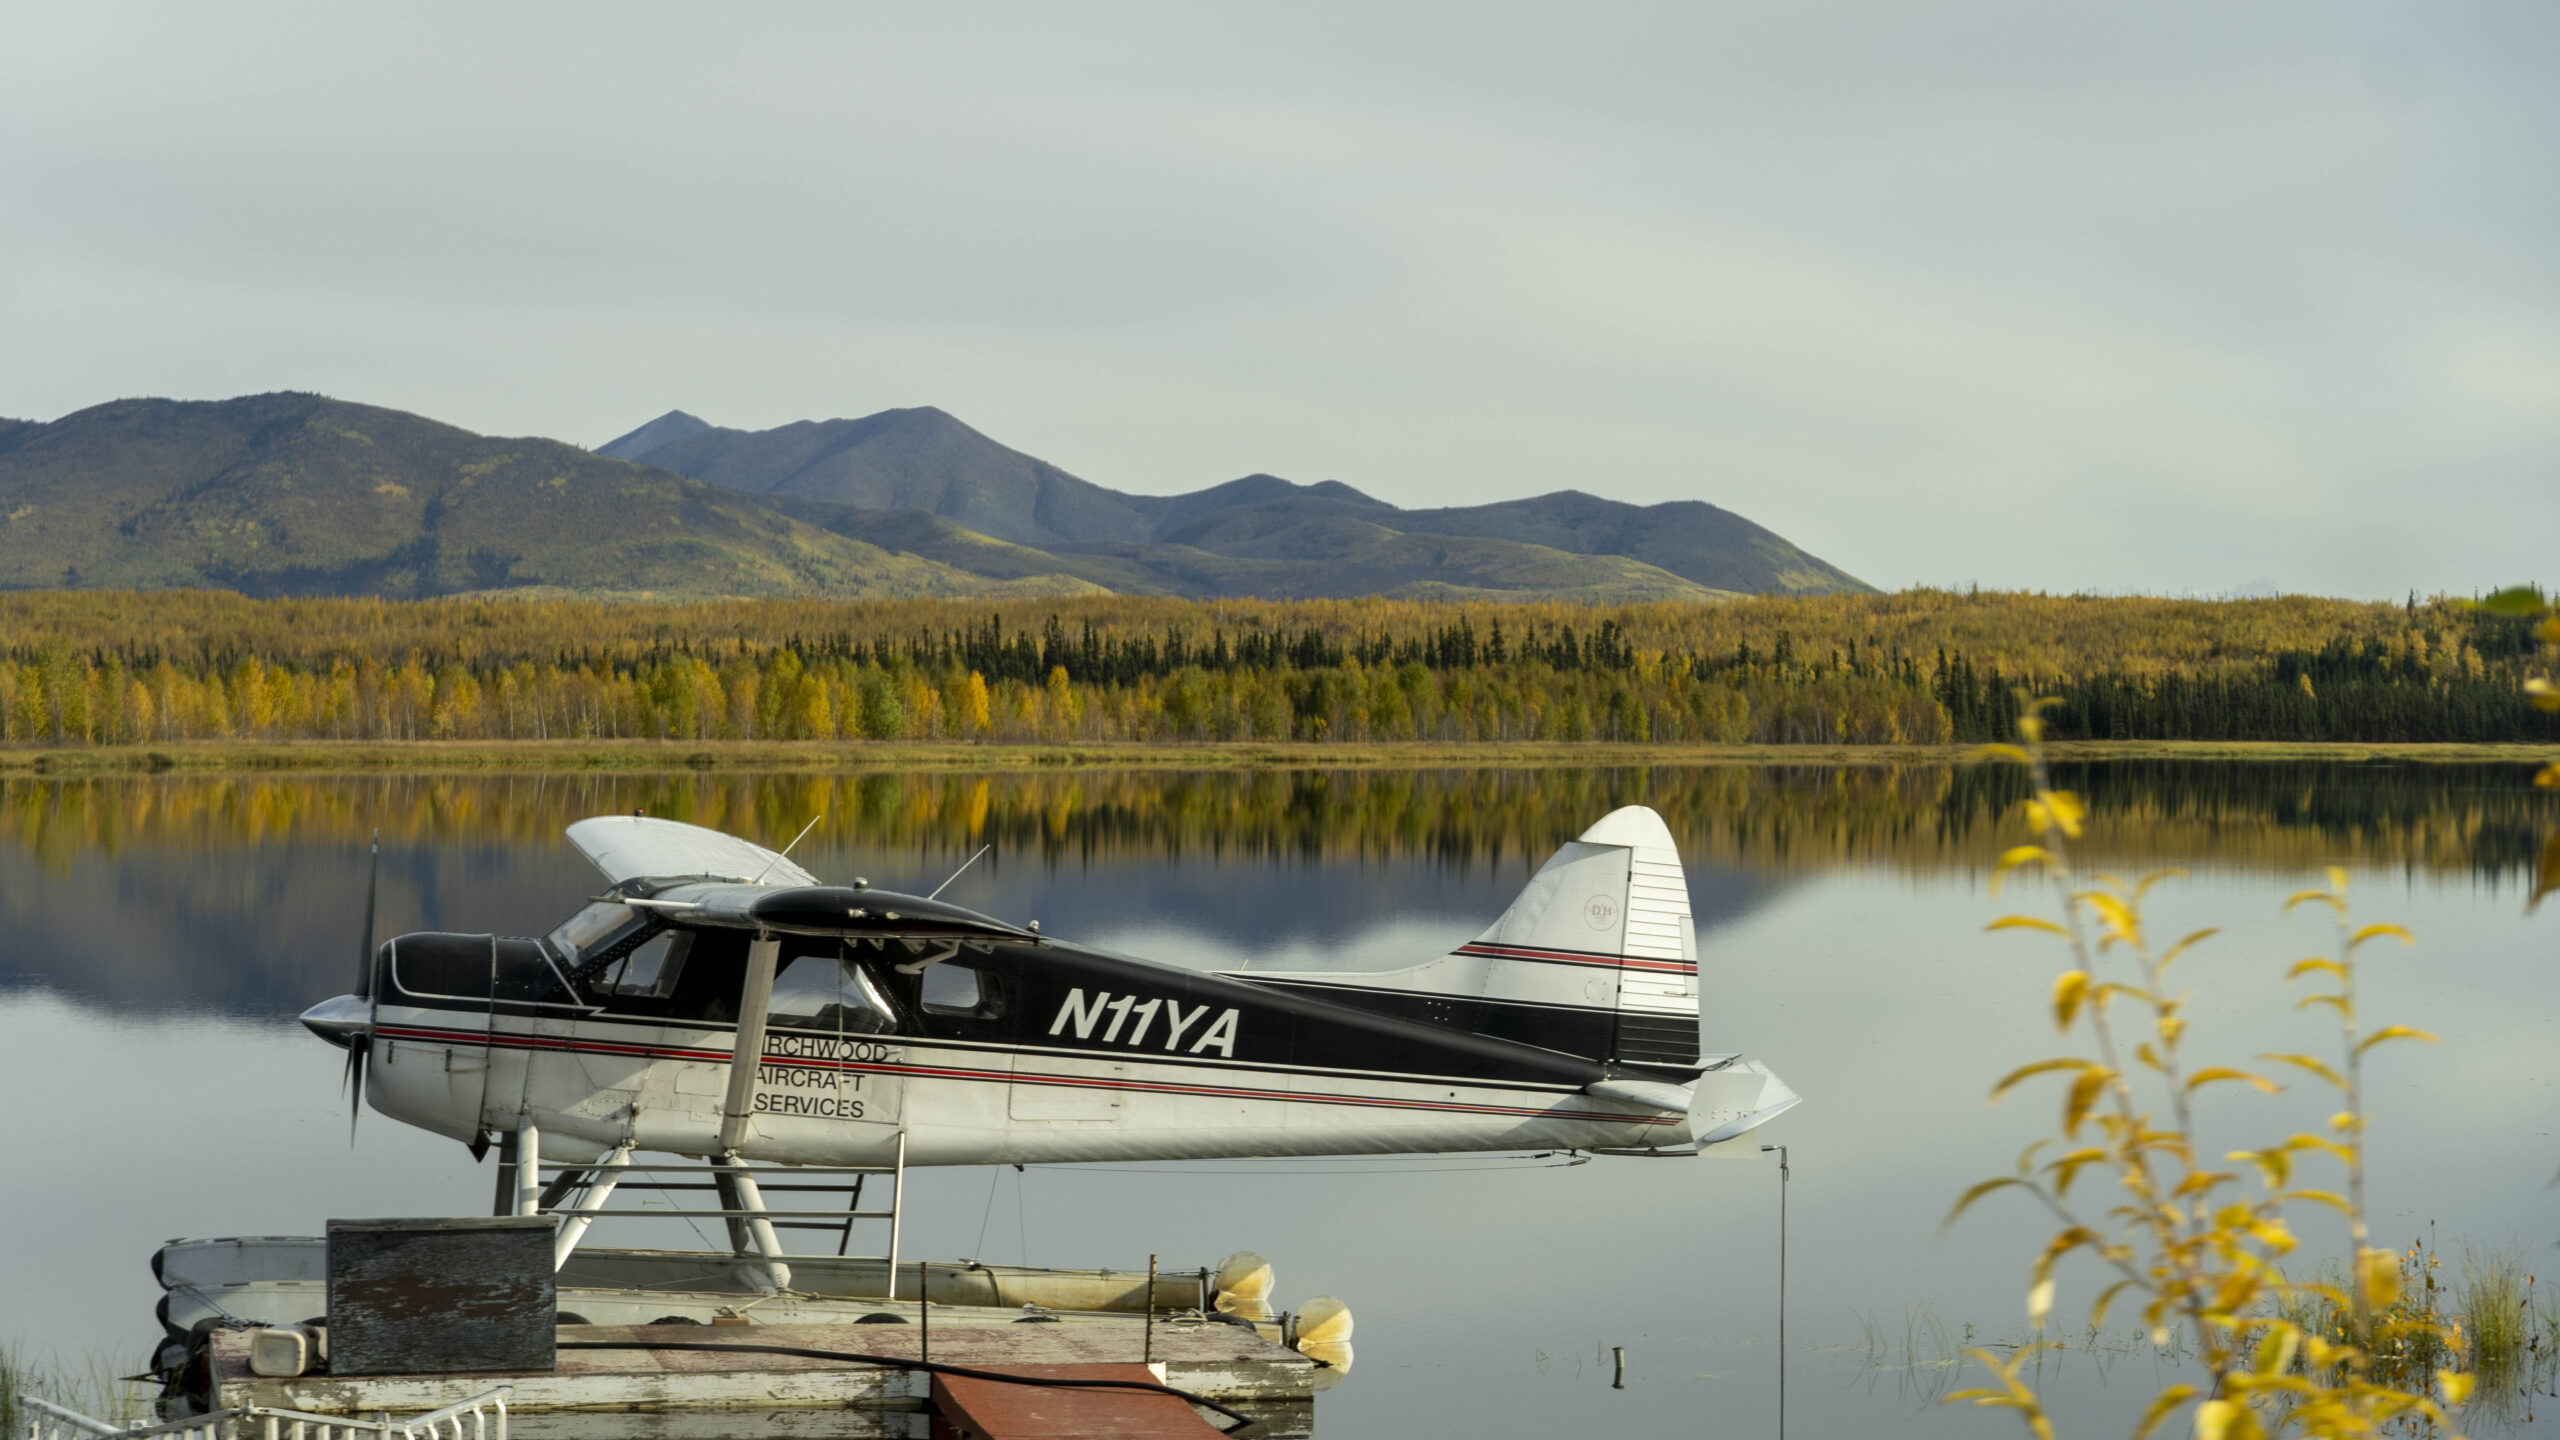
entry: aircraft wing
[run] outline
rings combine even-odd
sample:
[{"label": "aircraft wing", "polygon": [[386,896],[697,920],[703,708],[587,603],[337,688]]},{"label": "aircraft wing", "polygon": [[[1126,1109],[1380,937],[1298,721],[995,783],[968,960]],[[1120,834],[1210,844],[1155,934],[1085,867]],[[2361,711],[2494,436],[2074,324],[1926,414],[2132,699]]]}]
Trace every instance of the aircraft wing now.
[{"label": "aircraft wing", "polygon": [[744,884],[817,886],[817,878],[773,851],[724,833],[676,821],[639,816],[594,816],[571,824],[564,832],[571,843],[615,884],[639,878],[712,876]]},{"label": "aircraft wing", "polygon": [[815,885],[782,887],[706,883],[675,886],[627,903],[663,910],[679,922],[802,934],[909,940],[1039,943],[1038,933],[940,900],[879,890]]}]

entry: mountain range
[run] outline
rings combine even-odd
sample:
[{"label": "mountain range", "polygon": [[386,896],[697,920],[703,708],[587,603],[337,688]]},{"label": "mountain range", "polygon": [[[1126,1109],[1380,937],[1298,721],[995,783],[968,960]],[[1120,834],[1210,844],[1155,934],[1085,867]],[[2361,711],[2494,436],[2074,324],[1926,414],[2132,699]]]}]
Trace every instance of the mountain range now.
[{"label": "mountain range", "polygon": [[1113,491],[1003,445],[930,406],[742,432],[674,410],[592,451],[548,439],[486,437],[403,412],[292,392],[208,402],[119,400],[45,423],[0,420],[0,588],[218,586],[256,594],[369,594],[400,597],[501,590],[590,594],[927,596],[1125,593],[1292,598],[1385,594],[1429,598],[1711,599],[1735,594],[1864,591],[1869,587],[1740,516],[1700,501],[1637,507],[1573,491],[1474,507],[1405,510],[1332,480],[1306,485],[1260,473],[1180,496]]}]

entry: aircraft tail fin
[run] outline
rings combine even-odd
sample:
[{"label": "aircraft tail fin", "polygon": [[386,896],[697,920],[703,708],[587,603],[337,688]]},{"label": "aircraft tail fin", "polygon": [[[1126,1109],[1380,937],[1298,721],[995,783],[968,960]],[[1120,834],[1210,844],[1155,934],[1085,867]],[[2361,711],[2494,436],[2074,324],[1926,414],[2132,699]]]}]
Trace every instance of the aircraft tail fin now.
[{"label": "aircraft tail fin", "polygon": [[1334,998],[1597,1059],[1694,1068],[1699,1062],[1697,960],[1686,881],[1674,840],[1659,814],[1644,806],[1627,806],[1605,816],[1555,853],[1489,929],[1448,956],[1406,969],[1382,972],[1245,973],[1255,982],[1335,992]]}]

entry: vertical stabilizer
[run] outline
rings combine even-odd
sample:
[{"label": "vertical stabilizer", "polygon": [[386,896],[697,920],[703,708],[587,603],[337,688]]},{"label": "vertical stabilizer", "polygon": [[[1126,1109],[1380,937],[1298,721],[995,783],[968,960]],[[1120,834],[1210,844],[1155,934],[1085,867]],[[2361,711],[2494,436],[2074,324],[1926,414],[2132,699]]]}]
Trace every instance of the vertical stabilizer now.
[{"label": "vertical stabilizer", "polygon": [[[1447,957],[1398,971],[1277,974],[1250,971],[1243,977],[1262,983],[1341,992],[1337,997],[1396,1013],[1411,1011],[1481,1032],[1599,1059],[1688,1066],[1699,1060],[1697,961],[1685,875],[1672,836],[1656,811],[1633,805],[1608,814],[1554,854],[1489,929]],[[1418,994],[1452,1002],[1417,1008],[1398,999]]]}]

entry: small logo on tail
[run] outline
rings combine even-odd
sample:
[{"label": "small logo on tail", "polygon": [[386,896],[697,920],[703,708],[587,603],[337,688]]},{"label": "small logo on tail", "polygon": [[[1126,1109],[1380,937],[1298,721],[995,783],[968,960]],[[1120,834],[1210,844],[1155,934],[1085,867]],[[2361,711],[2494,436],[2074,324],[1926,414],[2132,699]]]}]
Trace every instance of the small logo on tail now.
[{"label": "small logo on tail", "polygon": [[1606,930],[1614,926],[1619,916],[1620,908],[1617,902],[1605,896],[1594,895],[1584,909],[1585,919],[1594,930]]}]

